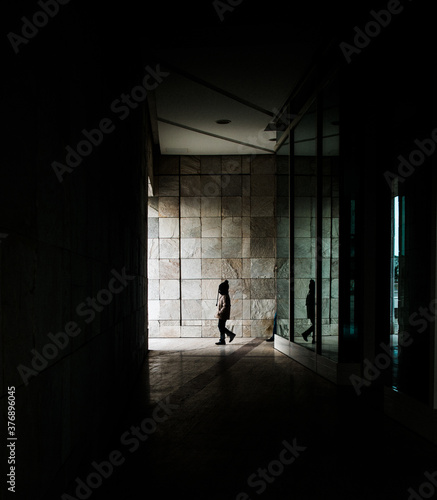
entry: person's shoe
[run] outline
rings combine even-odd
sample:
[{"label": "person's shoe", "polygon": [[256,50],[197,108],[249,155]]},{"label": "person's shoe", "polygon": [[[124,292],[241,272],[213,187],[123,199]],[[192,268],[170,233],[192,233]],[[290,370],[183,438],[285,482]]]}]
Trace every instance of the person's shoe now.
[{"label": "person's shoe", "polygon": [[236,336],[236,334],[232,333],[229,335],[229,343],[233,341],[233,340]]},{"label": "person's shoe", "polygon": [[225,345],[225,341],[218,341],[220,342],[216,342],[216,345]]},{"label": "person's shoe", "polygon": [[273,336],[268,339],[266,339],[266,342],[270,342],[274,341],[274,337]]},{"label": "person's shoe", "polygon": [[306,341],[308,340],[308,334],[304,334],[306,333],[302,334],[302,338]]}]

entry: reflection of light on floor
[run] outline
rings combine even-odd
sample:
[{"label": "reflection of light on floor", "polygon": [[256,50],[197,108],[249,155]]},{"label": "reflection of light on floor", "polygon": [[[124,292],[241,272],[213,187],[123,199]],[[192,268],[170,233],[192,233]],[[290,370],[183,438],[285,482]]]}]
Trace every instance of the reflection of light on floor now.
[{"label": "reflection of light on floor", "polygon": [[[334,361],[338,361],[338,336],[332,335],[334,336],[322,336],[322,355]],[[310,336],[308,342],[306,342],[300,337],[295,338],[295,342],[296,344],[304,346],[310,350],[315,351],[316,344],[312,344],[312,336]]]}]

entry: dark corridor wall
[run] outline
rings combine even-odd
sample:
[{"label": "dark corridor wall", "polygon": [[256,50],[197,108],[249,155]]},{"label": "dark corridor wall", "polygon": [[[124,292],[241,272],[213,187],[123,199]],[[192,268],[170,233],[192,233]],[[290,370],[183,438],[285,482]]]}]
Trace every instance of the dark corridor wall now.
[{"label": "dark corridor wall", "polygon": [[[139,109],[123,121],[115,119],[110,110],[112,101],[135,83],[135,67],[141,68],[139,58],[134,66],[128,57],[119,57],[124,47],[118,40],[112,43],[93,27],[93,20],[66,4],[57,16],[15,55],[10,46],[8,75],[3,110],[8,120],[0,173],[1,345],[1,428],[7,429],[6,388],[15,387],[17,447],[17,486],[20,499],[50,498],[50,488],[59,490],[76,477],[79,464],[90,464],[101,438],[119,416],[147,349],[146,326],[147,170],[144,139],[142,135],[143,114]],[[69,171],[55,173],[53,161],[66,164],[66,147],[75,149],[84,136],[83,130],[92,131],[106,118],[113,119],[102,140],[95,134],[91,147],[83,143],[83,158]],[[15,21],[9,28],[19,30],[20,16],[32,13],[38,5],[21,3],[8,18]],[[2,476],[7,463],[2,454]],[[132,59],[136,51],[130,46]]]}]

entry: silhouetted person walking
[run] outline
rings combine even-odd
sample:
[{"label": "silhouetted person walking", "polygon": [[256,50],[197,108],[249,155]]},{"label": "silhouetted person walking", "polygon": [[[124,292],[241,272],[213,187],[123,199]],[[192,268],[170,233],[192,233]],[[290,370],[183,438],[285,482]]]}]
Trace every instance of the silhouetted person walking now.
[{"label": "silhouetted person walking", "polygon": [[301,335],[306,342],[308,340],[308,336],[312,333],[312,343],[315,343],[315,281],[311,279],[309,285],[309,291],[307,295],[306,300],[307,317],[311,322],[311,326]]},{"label": "silhouetted person walking", "polygon": [[231,303],[229,295],[229,285],[228,280],[226,280],[220,284],[218,290],[218,300],[216,304],[218,307],[218,311],[216,316],[219,320],[218,323],[218,327],[220,334],[220,338],[219,342],[216,342],[216,345],[225,345],[225,336],[228,335],[230,343],[235,338],[235,334],[226,328],[226,322],[230,317]]}]

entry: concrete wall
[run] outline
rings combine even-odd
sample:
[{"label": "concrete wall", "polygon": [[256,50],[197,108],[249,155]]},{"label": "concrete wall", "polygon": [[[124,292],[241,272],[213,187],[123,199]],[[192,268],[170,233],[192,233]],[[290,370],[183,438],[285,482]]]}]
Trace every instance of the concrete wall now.
[{"label": "concrete wall", "polygon": [[[147,294],[146,279],[147,217],[147,181],[142,134],[142,114],[138,112],[122,122],[114,120],[115,128],[72,171],[64,173],[61,183],[51,166],[54,160],[65,163],[65,146],[75,147],[83,137],[82,130],[95,128],[103,118],[110,116],[110,103],[124,90],[135,83],[135,73],[122,72],[115,53],[101,53],[99,34],[87,26],[89,14],[74,25],[75,12],[71,9],[67,20],[61,14],[16,54],[10,54],[12,68],[5,93],[8,97],[4,107],[8,128],[2,162],[0,188],[1,327],[1,429],[5,429],[7,387],[15,387],[17,442],[17,481],[19,498],[46,498],[50,484],[57,492],[76,476],[78,465],[90,464],[99,445],[100,435],[110,428],[123,410],[123,401],[144,357],[147,348],[146,333]],[[123,281],[114,277],[125,274],[130,276]]]},{"label": "concrete wall", "polygon": [[156,178],[155,195],[149,199],[149,337],[214,337],[218,335],[217,322],[214,318],[218,285],[225,279],[229,280],[232,305],[231,316],[228,326],[239,337],[265,337],[271,335],[276,304],[275,277],[276,252],[275,205],[275,157],[268,155],[253,156],[162,156]]}]

